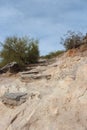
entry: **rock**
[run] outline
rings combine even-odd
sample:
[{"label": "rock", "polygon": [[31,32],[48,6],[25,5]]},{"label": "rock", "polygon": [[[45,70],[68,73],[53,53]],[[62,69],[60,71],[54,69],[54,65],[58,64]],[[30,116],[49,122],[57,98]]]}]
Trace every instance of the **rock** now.
[{"label": "rock", "polygon": [[43,59],[41,57],[38,61],[38,63],[46,63],[47,61],[47,59]]},{"label": "rock", "polygon": [[37,70],[32,70],[28,71],[25,71],[20,73],[20,75],[31,74],[38,74],[40,72]]},{"label": "rock", "polygon": [[40,75],[36,75],[32,78],[35,79],[47,79],[47,80],[51,79],[51,75],[46,75],[48,74],[44,75],[46,74],[38,74]]},{"label": "rock", "polygon": [[6,93],[1,97],[1,101],[6,105],[11,106],[16,106],[20,105],[26,101],[27,97],[27,93]]},{"label": "rock", "polygon": [[8,71],[12,73],[17,72],[20,70],[19,66],[17,62],[12,62],[6,65],[0,69],[0,73],[6,73]]},{"label": "rock", "polygon": [[51,79],[51,75],[44,74],[40,74],[34,75],[36,74],[29,74],[31,75],[25,74],[27,75],[21,75],[21,79],[20,77],[21,81],[29,81],[36,80],[45,79],[50,80]]}]

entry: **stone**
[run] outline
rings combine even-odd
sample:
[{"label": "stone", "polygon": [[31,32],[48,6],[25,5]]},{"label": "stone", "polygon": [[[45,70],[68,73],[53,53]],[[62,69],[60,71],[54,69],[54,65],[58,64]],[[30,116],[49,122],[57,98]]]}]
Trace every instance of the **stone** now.
[{"label": "stone", "polygon": [[6,73],[8,71],[12,73],[17,72],[20,70],[19,66],[17,62],[12,62],[10,63],[9,63],[0,69],[0,73]]},{"label": "stone", "polygon": [[31,81],[43,79],[50,80],[51,79],[51,75],[43,74],[36,74],[38,75],[32,74],[28,74],[24,75],[21,75],[21,79],[20,77],[21,81]]},{"label": "stone", "polygon": [[38,74],[40,72],[37,70],[32,70],[28,71],[25,71],[20,73],[20,75],[31,74]]},{"label": "stone", "polygon": [[1,97],[1,101],[6,105],[11,106],[9,105],[13,106],[17,106],[20,105],[26,101],[27,97],[27,93],[6,93]]}]

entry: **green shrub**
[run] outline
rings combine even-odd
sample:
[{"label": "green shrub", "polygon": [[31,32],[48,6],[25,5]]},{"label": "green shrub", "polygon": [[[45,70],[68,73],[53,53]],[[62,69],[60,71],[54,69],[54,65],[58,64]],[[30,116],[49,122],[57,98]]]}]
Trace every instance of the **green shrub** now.
[{"label": "green shrub", "polygon": [[0,66],[3,66],[9,63],[14,61],[16,62],[21,66],[25,66],[26,63],[33,63],[37,62],[39,55],[38,41],[36,40],[30,39],[26,37],[19,38],[14,36],[15,37],[10,37],[6,38],[5,42],[3,42],[5,43],[0,45],[2,45],[2,49],[0,53],[1,60],[2,59],[0,64],[2,65]]}]

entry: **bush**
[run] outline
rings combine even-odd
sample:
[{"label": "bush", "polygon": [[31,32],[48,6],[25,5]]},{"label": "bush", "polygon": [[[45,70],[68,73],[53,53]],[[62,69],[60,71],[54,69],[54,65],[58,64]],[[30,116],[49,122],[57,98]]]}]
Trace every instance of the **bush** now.
[{"label": "bush", "polygon": [[37,40],[29,39],[26,37],[19,38],[14,36],[15,37],[10,37],[6,38],[5,43],[3,44],[1,44],[3,48],[2,49],[0,53],[1,59],[2,59],[1,62],[1,66],[3,66],[9,63],[14,61],[16,62],[21,66],[25,66],[26,63],[33,63],[37,62],[39,55],[38,41]]},{"label": "bush", "polygon": [[66,35],[66,37],[61,39],[61,42],[64,46],[66,50],[73,49],[73,48],[77,48],[82,45],[83,36],[82,33],[77,33],[69,31],[68,32]]}]

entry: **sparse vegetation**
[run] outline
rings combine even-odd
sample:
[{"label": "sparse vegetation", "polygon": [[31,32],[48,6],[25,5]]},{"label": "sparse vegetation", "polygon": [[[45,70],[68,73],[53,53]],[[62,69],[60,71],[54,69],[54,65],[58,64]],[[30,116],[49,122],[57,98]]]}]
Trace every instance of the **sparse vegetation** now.
[{"label": "sparse vegetation", "polygon": [[[26,65],[26,64],[33,63],[37,63],[39,58],[40,58],[39,53],[39,49],[38,40],[30,39],[28,37],[24,37],[20,38],[21,37],[12,36],[14,37],[10,37],[6,38],[5,42],[4,43],[0,43],[0,44],[2,48],[0,52],[0,67],[2,67],[7,64],[14,61],[18,63],[20,67],[22,67]],[[65,52],[66,51],[70,49],[77,48],[82,45],[85,44],[87,44],[87,33],[86,36],[83,36],[82,33],[78,32],[80,33],[71,32],[73,31],[68,31],[64,38],[61,38],[61,43],[65,48],[67,50],[63,51],[65,50],[59,50],[54,52],[50,52],[50,53],[44,56],[41,56],[41,58],[51,59],[52,58],[59,56]]]},{"label": "sparse vegetation", "polygon": [[62,50],[57,50],[59,51],[51,52],[48,54],[44,56],[43,57],[43,58],[50,59],[58,56],[64,53],[64,51]]}]

